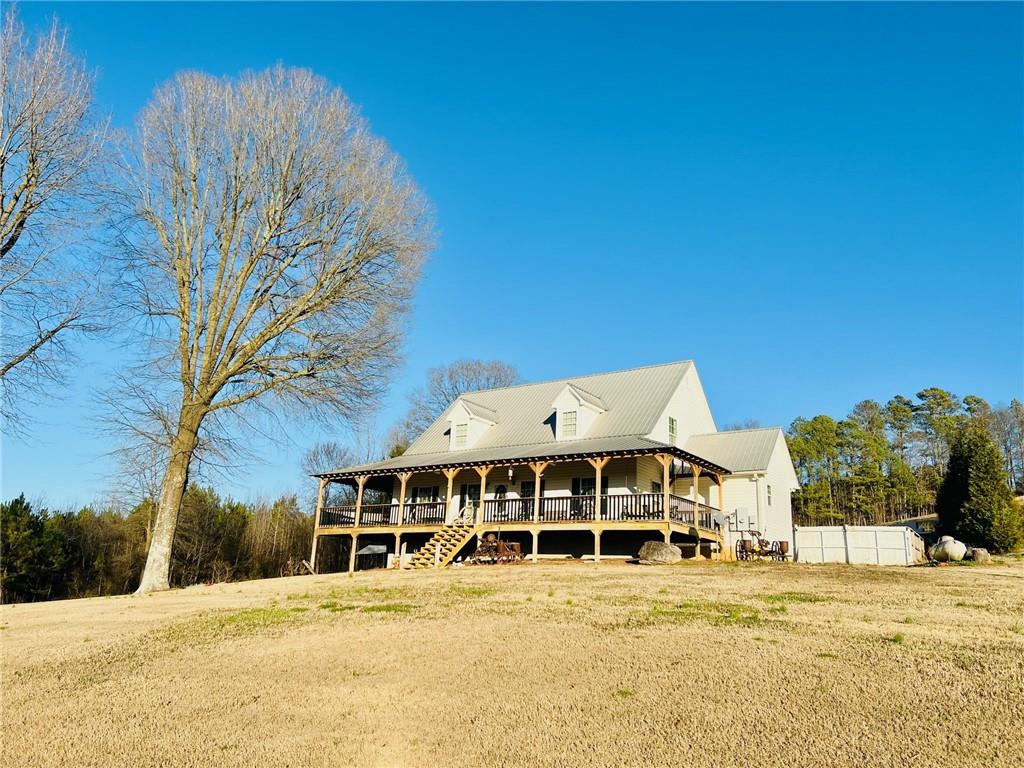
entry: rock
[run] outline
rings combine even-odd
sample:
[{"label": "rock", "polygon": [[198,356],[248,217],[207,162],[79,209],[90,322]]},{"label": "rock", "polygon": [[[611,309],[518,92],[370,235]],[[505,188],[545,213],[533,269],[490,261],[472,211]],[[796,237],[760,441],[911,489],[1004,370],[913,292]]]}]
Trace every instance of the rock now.
[{"label": "rock", "polygon": [[650,564],[679,562],[682,558],[682,553],[680,548],[674,545],[666,543],[663,541],[647,541],[641,547],[638,554],[638,559],[641,563]]},{"label": "rock", "polygon": [[972,560],[979,564],[986,564],[991,562],[991,556],[987,549],[983,548],[973,547],[967,550],[965,557],[965,559]]},{"label": "rock", "polygon": [[942,536],[940,539],[931,549],[930,555],[932,559],[938,562],[952,562],[961,561],[964,557],[967,551],[966,545],[950,536]]}]

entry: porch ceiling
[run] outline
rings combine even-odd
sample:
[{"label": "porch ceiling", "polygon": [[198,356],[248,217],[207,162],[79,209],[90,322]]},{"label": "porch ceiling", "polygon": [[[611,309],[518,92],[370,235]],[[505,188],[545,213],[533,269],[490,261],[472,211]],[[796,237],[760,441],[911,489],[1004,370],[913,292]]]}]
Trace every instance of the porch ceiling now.
[{"label": "porch ceiling", "polygon": [[485,448],[427,454],[405,455],[379,462],[344,468],[314,475],[319,478],[335,481],[345,481],[360,476],[392,475],[398,472],[428,472],[451,468],[467,468],[486,465],[498,466],[521,465],[536,461],[563,462],[605,457],[616,458],[666,453],[698,466],[711,473],[730,474],[729,469],[677,447],[638,437],[620,437],[583,440],[501,448]]}]

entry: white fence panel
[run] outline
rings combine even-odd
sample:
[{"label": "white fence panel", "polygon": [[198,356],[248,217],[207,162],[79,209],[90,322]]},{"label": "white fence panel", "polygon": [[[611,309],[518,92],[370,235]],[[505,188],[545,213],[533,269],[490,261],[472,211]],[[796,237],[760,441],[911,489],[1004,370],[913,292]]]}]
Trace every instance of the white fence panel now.
[{"label": "white fence panel", "polygon": [[795,559],[800,562],[813,563],[840,563],[886,565],[909,565],[925,560],[924,542],[917,533],[905,526],[815,526],[794,528]]}]

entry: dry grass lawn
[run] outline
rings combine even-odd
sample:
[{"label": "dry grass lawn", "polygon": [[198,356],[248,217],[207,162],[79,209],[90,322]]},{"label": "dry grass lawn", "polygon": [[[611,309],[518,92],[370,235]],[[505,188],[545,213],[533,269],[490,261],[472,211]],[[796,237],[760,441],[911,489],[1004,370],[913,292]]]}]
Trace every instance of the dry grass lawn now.
[{"label": "dry grass lawn", "polygon": [[1020,766],[1024,761],[1024,569],[1019,560],[994,566],[897,569],[835,566],[696,564],[662,567],[572,563],[305,577],[203,587],[143,598],[122,597],[3,607],[0,613],[3,681],[2,759],[5,766],[582,766]]}]

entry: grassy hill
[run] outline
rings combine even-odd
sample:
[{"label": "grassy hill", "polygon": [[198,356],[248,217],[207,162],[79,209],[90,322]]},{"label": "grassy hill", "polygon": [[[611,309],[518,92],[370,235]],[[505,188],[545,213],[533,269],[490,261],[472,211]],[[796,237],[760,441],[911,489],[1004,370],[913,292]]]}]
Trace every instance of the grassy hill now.
[{"label": "grassy hill", "polygon": [[16,766],[292,766],[665,765],[1017,765],[1022,751],[1024,656],[1024,570],[1019,561],[992,566],[897,569],[759,564],[688,564],[660,568],[572,563],[303,577],[194,588],[142,598],[120,597],[3,607],[0,612],[3,679],[3,765]]}]

